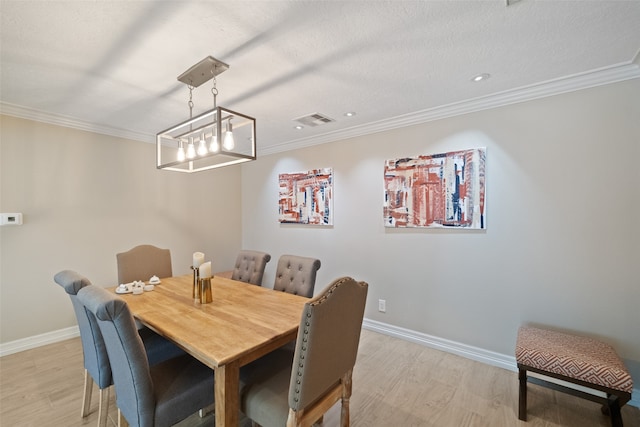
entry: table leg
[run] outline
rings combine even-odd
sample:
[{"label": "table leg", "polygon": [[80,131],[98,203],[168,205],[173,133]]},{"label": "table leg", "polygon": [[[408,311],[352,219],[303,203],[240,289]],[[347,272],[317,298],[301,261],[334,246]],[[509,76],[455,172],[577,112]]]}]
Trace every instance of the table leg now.
[{"label": "table leg", "polygon": [[229,427],[238,426],[239,398],[239,365],[237,361],[215,368],[215,418],[217,427]]}]

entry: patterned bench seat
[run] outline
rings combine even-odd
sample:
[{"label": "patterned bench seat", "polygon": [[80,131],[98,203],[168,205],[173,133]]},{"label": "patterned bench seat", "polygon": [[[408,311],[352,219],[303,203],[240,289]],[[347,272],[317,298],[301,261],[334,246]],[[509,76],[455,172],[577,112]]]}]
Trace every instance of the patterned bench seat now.
[{"label": "patterned bench seat", "polygon": [[[526,422],[526,407],[527,381],[565,392],[603,404],[603,413],[611,415],[612,427],[623,427],[620,408],[631,399],[633,381],[623,362],[611,346],[595,339],[527,326],[523,326],[519,328],[516,349],[516,359],[519,371],[519,419]],[[580,391],[536,378],[527,376],[527,370],[606,393],[606,397]]]}]

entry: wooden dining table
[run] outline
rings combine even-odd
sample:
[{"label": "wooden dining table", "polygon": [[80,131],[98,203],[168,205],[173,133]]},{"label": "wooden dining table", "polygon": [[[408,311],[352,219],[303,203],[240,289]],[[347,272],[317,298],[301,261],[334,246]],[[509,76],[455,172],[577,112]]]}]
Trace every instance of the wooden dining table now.
[{"label": "wooden dining table", "polygon": [[161,283],[155,286],[154,290],[137,295],[131,294],[119,294],[127,303],[134,317],[153,330],[174,342],[188,353],[214,370],[215,414],[216,427],[237,426],[239,421],[239,368],[285,344],[296,339],[301,313],[307,298],[216,276],[212,280],[212,302],[204,304],[195,303],[192,292],[193,275],[161,278]]}]

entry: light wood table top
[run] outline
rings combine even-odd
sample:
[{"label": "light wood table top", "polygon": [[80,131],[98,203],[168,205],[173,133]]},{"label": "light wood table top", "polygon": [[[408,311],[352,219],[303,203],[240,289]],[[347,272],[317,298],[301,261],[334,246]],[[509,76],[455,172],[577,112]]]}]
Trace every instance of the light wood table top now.
[{"label": "light wood table top", "polygon": [[306,298],[220,277],[213,277],[212,282],[213,302],[205,304],[195,303],[192,297],[192,274],[164,279],[153,290],[139,295],[119,294],[127,303],[133,315],[147,326],[171,340],[197,359],[215,370],[215,395],[216,427],[238,425],[239,399],[239,368],[296,338],[300,317]]}]

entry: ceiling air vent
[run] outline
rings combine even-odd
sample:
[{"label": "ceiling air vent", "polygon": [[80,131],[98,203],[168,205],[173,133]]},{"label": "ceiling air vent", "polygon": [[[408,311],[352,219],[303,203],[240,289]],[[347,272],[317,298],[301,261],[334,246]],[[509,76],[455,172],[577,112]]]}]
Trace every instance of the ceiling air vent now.
[{"label": "ceiling air vent", "polygon": [[328,123],[334,122],[336,120],[329,117],[319,113],[315,113],[304,116],[294,119],[296,121],[306,126],[313,127],[321,125]]}]

